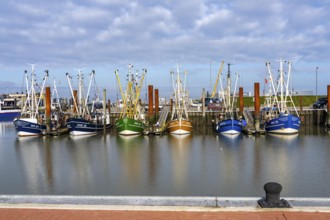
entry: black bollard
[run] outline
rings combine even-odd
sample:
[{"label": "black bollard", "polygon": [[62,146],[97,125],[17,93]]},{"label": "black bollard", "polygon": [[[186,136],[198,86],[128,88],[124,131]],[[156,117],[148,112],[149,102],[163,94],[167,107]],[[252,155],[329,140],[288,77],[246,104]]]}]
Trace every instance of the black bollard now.
[{"label": "black bollard", "polygon": [[264,185],[264,189],[266,194],[266,197],[259,200],[258,199],[258,204],[259,204],[261,208],[291,208],[290,204],[285,200],[284,199],[280,199],[280,193],[282,189],[282,188],[281,184],[274,182],[269,182]]}]

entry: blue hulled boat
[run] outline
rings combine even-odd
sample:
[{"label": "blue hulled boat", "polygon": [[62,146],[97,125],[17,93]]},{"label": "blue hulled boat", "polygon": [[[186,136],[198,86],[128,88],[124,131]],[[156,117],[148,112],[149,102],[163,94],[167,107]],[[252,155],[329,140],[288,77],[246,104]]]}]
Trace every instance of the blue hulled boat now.
[{"label": "blue hulled boat", "polygon": [[242,120],[234,119],[227,119],[219,122],[216,127],[216,132],[224,134],[239,134],[243,131],[244,123]]},{"label": "blue hulled boat", "polygon": [[[89,120],[88,120],[81,118],[69,118],[67,121],[67,126],[71,135],[84,135],[95,134],[104,130],[104,126],[103,123],[95,123]],[[105,129],[107,129],[111,128],[111,125],[110,124],[106,124]]]},{"label": "blue hulled boat", "polygon": [[[101,108],[95,108],[96,104],[101,103],[97,97],[97,102],[92,102],[92,108],[90,111],[87,104],[87,98],[83,98],[83,78],[84,78],[83,74],[79,69],[78,78],[79,85],[78,92],[79,92],[78,97],[74,94],[71,83],[71,77],[67,72],[67,77],[69,84],[74,104],[73,116],[66,121],[66,124],[70,134],[75,136],[82,135],[88,135],[95,134],[104,130],[104,128],[109,129],[111,126],[110,122],[110,118],[105,115]],[[90,75],[90,79],[88,91],[85,97],[89,97],[89,93],[91,84],[94,78],[95,73],[94,69]],[[104,125],[104,119],[106,119],[106,123]],[[102,107],[105,105],[103,102]]]},{"label": "blue hulled boat", "polygon": [[6,98],[1,102],[0,107],[0,122],[5,121],[13,121],[13,120],[21,115],[21,110],[19,106],[17,106],[17,104],[16,99],[12,98]]},{"label": "blue hulled boat", "polygon": [[40,123],[38,123],[37,119],[33,118],[18,118],[13,121],[15,127],[17,132],[17,136],[21,136],[19,137],[26,136],[37,136],[42,135],[44,130],[46,130],[46,126]]},{"label": "blue hulled boat", "polygon": [[[17,136],[37,136],[42,135],[46,127],[42,122],[42,117],[39,113],[39,105],[41,100],[41,96],[37,97],[36,85],[34,69],[35,64],[32,64],[32,69],[30,87],[28,90],[27,98],[24,105],[23,109],[22,109],[20,117],[14,119],[13,123],[14,123],[17,132]],[[43,94],[44,87],[48,76],[48,72],[46,69],[45,73],[45,77],[43,79],[42,88],[39,94]],[[25,79],[28,88],[29,82],[27,72],[25,70]]]},{"label": "blue hulled boat", "polygon": [[[269,95],[266,99],[266,103],[267,107],[262,110],[262,116],[264,120],[263,126],[266,132],[270,133],[281,134],[295,134],[299,132],[300,128],[301,120],[293,102],[288,88],[291,71],[291,62],[280,60],[280,66],[278,80],[275,84],[274,78],[271,72],[270,64],[269,62],[265,63],[268,69],[270,85]],[[288,63],[287,79],[284,78],[284,72],[283,67],[284,63]],[[287,102],[291,104],[291,108],[288,108]]]},{"label": "blue hulled boat", "polygon": [[298,133],[300,129],[301,119],[298,117],[291,114],[280,114],[278,117],[271,119],[265,123],[265,128],[266,132],[272,133],[283,134],[293,134]]},{"label": "blue hulled boat", "polygon": [[[239,118],[236,109],[235,105],[236,103],[235,90],[232,94],[231,90],[231,86],[230,65],[232,65],[228,63],[227,85],[226,89],[224,90],[222,89],[222,85],[220,82],[223,98],[222,96],[223,104],[223,112],[219,114],[219,119],[218,117],[219,122],[217,122],[215,127],[215,131],[222,134],[231,134],[229,135],[240,134],[243,130],[243,129],[246,124],[246,123],[243,119]],[[236,91],[237,84],[238,74],[237,76],[235,89]]]}]

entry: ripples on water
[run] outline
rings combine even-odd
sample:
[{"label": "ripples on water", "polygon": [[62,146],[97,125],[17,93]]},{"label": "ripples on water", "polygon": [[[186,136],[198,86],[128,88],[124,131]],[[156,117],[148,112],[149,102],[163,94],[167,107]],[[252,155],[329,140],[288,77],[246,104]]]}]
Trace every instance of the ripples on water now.
[{"label": "ripples on water", "polygon": [[103,134],[86,137],[72,137],[68,135],[57,137],[43,137],[17,138],[14,127],[11,123],[0,123],[0,194],[49,194],[72,195],[135,195],[188,196],[264,196],[263,186],[266,182],[275,181],[283,185],[282,196],[317,197],[330,197],[328,187],[330,180],[330,147],[329,134],[321,128],[303,128],[299,135],[287,136],[266,135],[260,136],[223,136],[210,132],[210,135],[200,135],[196,134],[179,137],[170,135],[154,136],[120,137],[114,133]]}]

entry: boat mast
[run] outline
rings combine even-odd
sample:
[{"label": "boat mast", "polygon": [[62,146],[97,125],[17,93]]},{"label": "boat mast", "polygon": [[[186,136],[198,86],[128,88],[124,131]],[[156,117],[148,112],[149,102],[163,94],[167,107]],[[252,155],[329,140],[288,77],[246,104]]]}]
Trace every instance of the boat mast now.
[{"label": "boat mast", "polygon": [[30,92],[31,92],[29,88],[29,82],[28,77],[27,70],[24,71],[25,75],[25,79],[27,90],[27,100],[26,98],[25,104],[22,111],[23,112],[25,113],[27,110],[27,108],[28,104],[30,108]]},{"label": "boat mast", "polygon": [[133,112],[132,111],[132,107],[134,94],[133,85],[132,73],[131,71],[134,65],[130,64],[128,66],[128,82],[127,86],[126,95],[128,99],[127,101],[128,101],[126,108],[127,108],[127,114],[129,118],[133,118],[134,116]]},{"label": "boat mast", "polygon": [[[231,85],[230,70],[230,65],[232,64],[228,63],[227,65],[228,65],[227,81],[227,92],[226,90],[227,94],[226,93],[227,97],[227,107],[230,107],[231,105],[230,94],[231,96],[230,92],[231,94]],[[230,108],[229,111],[231,112]]]},{"label": "boat mast", "polygon": [[[54,77],[53,82],[53,88],[54,86],[53,96],[55,93],[57,102],[53,103],[54,104],[58,104],[58,106],[61,113],[62,111],[61,105],[60,102],[59,97],[56,85],[56,81]],[[53,102],[53,99],[52,100]]]},{"label": "boat mast", "polygon": [[179,68],[177,65],[177,85],[176,83],[177,91],[177,95],[176,95],[178,107],[178,116],[180,120],[182,116],[182,109],[181,105],[182,97],[182,85],[181,85]]},{"label": "boat mast", "polygon": [[174,105],[172,106],[173,110],[172,108],[171,120],[173,120],[175,115],[176,109],[177,98],[176,97],[176,86],[174,77],[174,73],[173,69],[170,73],[172,80],[172,87],[174,91]]},{"label": "boat mast", "polygon": [[281,112],[283,112],[284,104],[283,89],[283,83],[284,85],[283,78],[283,61],[284,60],[280,59],[280,71],[279,69],[280,75],[280,108]]},{"label": "boat mast", "polygon": [[71,83],[71,80],[69,79],[73,78],[68,74],[70,73],[66,73],[67,78],[69,85],[73,101],[73,103],[75,107],[75,109],[78,109],[78,106],[76,98],[74,95],[73,90]]},{"label": "boat mast", "polygon": [[188,99],[188,93],[186,89],[186,79],[188,72],[186,71],[184,71],[185,79],[184,90],[182,99],[183,103],[182,104],[185,117],[185,119],[188,119],[187,107],[186,103],[187,105]]},{"label": "boat mast", "polygon": [[[95,75],[95,71],[93,69],[90,75],[90,78],[88,90],[87,94],[85,98],[84,106],[88,105],[87,104],[89,95],[92,82]],[[87,106],[87,108],[84,107],[84,111],[87,111],[87,114],[89,114],[89,110]]]},{"label": "boat mast", "polygon": [[238,82],[239,74],[236,73],[236,78],[235,85],[232,98],[232,104],[231,109],[234,109],[235,99],[236,93]]},{"label": "boat mast", "polygon": [[31,117],[34,118],[35,118],[37,105],[36,99],[35,88],[35,65],[37,64],[28,64],[31,65],[32,70],[31,75],[31,110],[30,108],[31,113]]},{"label": "boat mast", "polygon": [[82,98],[83,82],[83,74],[81,70],[79,70],[78,73],[78,109],[80,116],[82,113]]},{"label": "boat mast", "polygon": [[39,103],[40,105],[42,95],[44,90],[45,84],[49,75],[48,70],[45,70],[45,75],[43,79],[43,82],[42,87],[40,93],[40,94],[37,104],[37,109],[38,111]]}]

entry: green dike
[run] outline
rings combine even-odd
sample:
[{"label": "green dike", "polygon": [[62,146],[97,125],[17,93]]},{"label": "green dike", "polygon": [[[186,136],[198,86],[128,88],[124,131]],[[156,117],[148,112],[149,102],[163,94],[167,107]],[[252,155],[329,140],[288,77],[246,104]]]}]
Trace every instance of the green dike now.
[{"label": "green dike", "polygon": [[[309,95],[310,96],[292,96],[293,101],[296,107],[298,107],[301,105],[304,107],[312,106],[313,104],[317,99],[318,98],[322,97],[326,97],[326,95],[313,96]],[[250,97],[243,97],[244,106],[247,107],[253,107],[254,105],[254,97],[252,96]],[[260,96],[260,103],[262,106],[264,102],[266,97],[264,96]],[[239,107],[239,102],[238,98],[240,97],[237,97],[237,101],[236,106]]]}]

